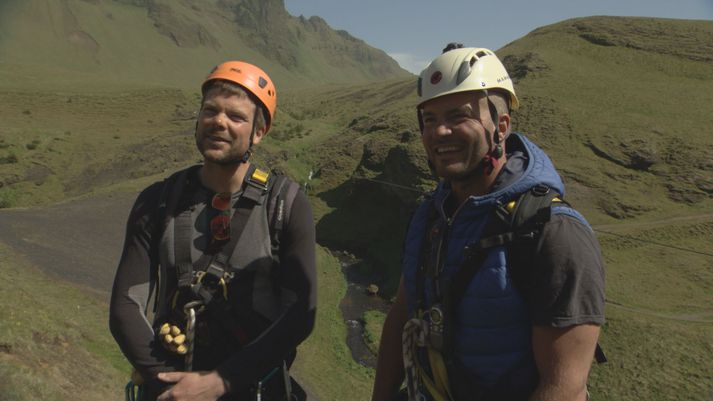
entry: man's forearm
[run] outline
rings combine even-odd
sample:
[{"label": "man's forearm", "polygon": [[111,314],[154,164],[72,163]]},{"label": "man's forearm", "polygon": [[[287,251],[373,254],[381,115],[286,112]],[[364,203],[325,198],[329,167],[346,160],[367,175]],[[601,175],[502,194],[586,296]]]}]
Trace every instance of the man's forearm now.
[{"label": "man's forearm", "polygon": [[408,313],[404,294],[403,283],[401,283],[397,295],[396,300],[388,314],[383,327],[378,356],[376,373],[372,397],[372,401],[392,401],[397,393],[404,378],[404,373],[402,343],[402,336],[403,328],[408,316]]}]

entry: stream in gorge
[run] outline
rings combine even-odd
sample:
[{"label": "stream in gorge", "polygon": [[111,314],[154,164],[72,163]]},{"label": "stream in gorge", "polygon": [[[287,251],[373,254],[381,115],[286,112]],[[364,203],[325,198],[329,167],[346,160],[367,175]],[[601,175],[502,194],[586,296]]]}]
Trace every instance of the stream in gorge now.
[{"label": "stream in gorge", "polygon": [[358,271],[357,266],[361,261],[347,252],[333,252],[340,262],[341,269],[347,282],[347,293],[340,303],[340,308],[347,327],[347,336],[346,341],[354,360],[361,365],[372,368],[376,368],[376,357],[367,346],[364,340],[364,313],[370,310],[377,310],[387,314],[391,304],[380,296],[370,294],[367,290],[368,286],[373,283],[372,279]]}]

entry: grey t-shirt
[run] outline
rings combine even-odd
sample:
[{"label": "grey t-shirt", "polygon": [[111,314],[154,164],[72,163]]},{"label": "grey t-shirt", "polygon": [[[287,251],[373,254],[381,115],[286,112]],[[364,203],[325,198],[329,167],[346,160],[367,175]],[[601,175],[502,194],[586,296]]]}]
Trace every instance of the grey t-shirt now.
[{"label": "grey t-shirt", "polygon": [[[564,327],[586,323],[601,325],[605,320],[604,315],[605,297],[604,290],[605,278],[604,267],[599,244],[591,228],[578,219],[567,214],[553,214],[550,221],[546,223],[540,237],[532,263],[526,267],[526,298],[533,324],[555,327]],[[493,187],[501,188],[509,185],[520,177],[528,162],[528,157],[521,151],[517,149],[508,154],[506,165],[500,171]]]},{"label": "grey t-shirt", "polygon": [[598,242],[591,228],[572,216],[561,214],[554,214],[543,230],[532,266],[530,294],[528,305],[533,324],[555,327],[564,327],[587,323],[601,325],[605,322],[604,315],[605,298],[604,287],[605,279],[604,266]]}]

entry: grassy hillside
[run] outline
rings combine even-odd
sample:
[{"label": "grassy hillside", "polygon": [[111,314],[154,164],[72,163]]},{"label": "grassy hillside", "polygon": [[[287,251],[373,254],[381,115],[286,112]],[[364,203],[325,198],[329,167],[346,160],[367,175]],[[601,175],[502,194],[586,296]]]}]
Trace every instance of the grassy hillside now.
[{"label": "grassy hillside", "polygon": [[223,60],[238,58],[258,64],[270,73],[279,88],[316,86],[327,83],[364,82],[410,75],[385,53],[342,31],[335,31],[317,16],[309,19],[288,15],[281,0],[174,1],[160,0],[70,0],[61,2],[48,0],[4,0],[0,6],[0,87],[28,89],[60,88],[80,91],[152,86],[193,89],[196,78],[205,76],[212,67]]},{"label": "grassy hillside", "polygon": [[[522,108],[514,117],[515,126],[547,151],[562,174],[568,189],[567,197],[596,226],[607,265],[608,321],[601,340],[612,362],[593,368],[592,387],[597,399],[618,400],[708,399],[713,390],[711,351],[713,347],[713,260],[709,250],[713,235],[713,133],[708,104],[713,104],[713,22],[598,17],[571,20],[538,29],[498,51],[514,77]],[[136,63],[125,78],[89,63],[59,67],[56,81],[48,81],[45,69],[28,55],[0,63],[0,203],[0,207],[35,205],[118,188],[138,190],[151,175],[163,175],[198,158],[192,142],[193,119],[199,99],[194,87],[205,72],[187,61],[211,50],[211,44],[177,49],[163,29],[144,19],[149,2],[139,1],[69,1],[42,8],[37,1],[0,3],[0,54],[21,54],[20,39],[9,40],[8,32],[21,32],[1,21],[9,7],[43,15],[68,6],[74,16],[109,9],[116,20],[133,21],[148,47],[167,45],[165,57],[180,61],[176,76],[148,81],[136,80],[142,68],[150,78],[160,75],[161,68],[137,48],[137,57],[117,51],[121,59]],[[426,165],[413,108],[416,102],[414,77],[394,77],[373,83],[324,85],[281,91],[275,127],[257,151],[255,162],[281,170],[307,186],[316,215],[318,240],[327,247],[348,250],[364,260],[363,266],[388,296],[398,278],[401,241],[408,218],[420,195],[435,184]],[[305,348],[320,359],[299,361],[302,376],[331,399],[365,399],[372,372],[353,364],[340,341],[344,335],[335,303],[344,293],[331,257],[320,255],[320,295],[320,318],[315,334]],[[279,79],[306,78],[311,70],[328,77],[333,67],[292,64],[288,49],[270,49]],[[215,10],[192,13],[189,2],[174,2],[170,14],[190,13],[192,21],[209,21]],[[293,17],[282,31],[265,33],[253,26],[253,39],[282,37],[296,24],[319,24]],[[366,318],[372,338],[378,336],[380,315],[371,313]],[[238,19],[255,11],[253,2],[244,2],[234,15]],[[168,85],[178,78],[190,88],[151,89],[154,84]],[[54,42],[44,38],[37,43],[51,55]],[[169,12],[160,8],[148,19],[164,22],[158,14]],[[92,314],[100,320],[105,312],[98,306]],[[101,33],[82,27],[98,39]]]},{"label": "grassy hillside", "polygon": [[108,306],[94,295],[72,285],[57,283],[3,244],[0,244],[0,290],[4,296],[3,307],[0,312],[0,374],[4,378],[0,382],[0,400],[17,401],[45,400],[49,401],[82,400],[86,401],[119,399],[129,373],[128,366],[108,332]]},{"label": "grassy hillside", "polygon": [[511,43],[500,51],[513,69],[521,71],[516,82],[518,92],[523,98],[524,110],[515,117],[517,125],[550,153],[570,187],[570,198],[597,223],[625,219],[650,218],[710,210],[713,191],[712,161],[713,151],[711,144],[713,118],[703,105],[713,102],[713,61],[708,50],[713,46],[713,22],[598,17],[566,21],[534,31],[522,40]]},{"label": "grassy hillside", "polygon": [[[129,377],[130,368],[108,331],[108,307],[97,295],[72,285],[58,283],[0,242],[0,290],[7,302],[0,312],[0,366],[0,400],[14,401],[115,400],[123,399],[123,389]],[[338,306],[346,291],[337,260],[322,248],[318,248],[319,281],[317,326],[314,334],[302,345],[294,370],[299,379],[321,400],[362,400],[367,398],[370,392],[373,373],[352,360],[345,342],[346,331]]]}]

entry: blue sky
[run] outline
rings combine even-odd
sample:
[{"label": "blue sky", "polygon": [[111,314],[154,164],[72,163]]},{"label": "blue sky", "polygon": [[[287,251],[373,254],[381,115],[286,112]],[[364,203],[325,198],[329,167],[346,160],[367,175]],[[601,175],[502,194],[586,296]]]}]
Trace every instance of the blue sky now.
[{"label": "blue sky", "polygon": [[406,69],[417,73],[450,42],[459,42],[469,46],[487,47],[495,50],[539,27],[571,18],[598,15],[637,16],[713,20],[713,0],[500,0],[494,1],[454,0],[285,0],[286,9],[293,15],[309,17],[316,14],[326,20],[331,27],[345,30],[373,46],[383,50],[395,59]]}]

